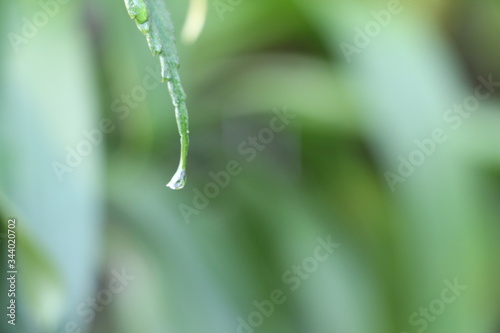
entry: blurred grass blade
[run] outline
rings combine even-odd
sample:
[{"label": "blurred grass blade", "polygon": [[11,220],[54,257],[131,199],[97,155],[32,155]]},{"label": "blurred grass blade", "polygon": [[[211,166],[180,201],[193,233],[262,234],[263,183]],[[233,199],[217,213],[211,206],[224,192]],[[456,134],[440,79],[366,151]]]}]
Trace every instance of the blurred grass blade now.
[{"label": "blurred grass blade", "polygon": [[198,38],[202,31],[205,24],[208,6],[207,0],[191,0],[189,9],[185,24],[182,31],[182,39],[185,43],[190,44],[194,43]]},{"label": "blurred grass blade", "polygon": [[[58,318],[62,311],[64,297],[62,279],[60,274],[51,260],[49,253],[38,244],[25,225],[26,219],[20,211],[15,207],[5,195],[0,190],[0,223],[2,239],[0,239],[2,258],[2,263],[6,265],[2,267],[4,272],[8,271],[6,257],[7,259],[7,221],[14,218],[16,219],[15,237],[16,245],[16,250],[14,258],[16,261],[16,270],[22,272],[17,276],[19,281],[18,294],[18,300],[22,300],[18,305],[22,314],[31,314],[31,322],[42,323],[46,327],[53,325],[54,318]],[[0,326],[2,332],[10,332],[9,328],[4,321]],[[25,327],[26,322],[17,320],[17,326]],[[10,289],[4,287],[4,281],[0,285],[2,291]]]}]

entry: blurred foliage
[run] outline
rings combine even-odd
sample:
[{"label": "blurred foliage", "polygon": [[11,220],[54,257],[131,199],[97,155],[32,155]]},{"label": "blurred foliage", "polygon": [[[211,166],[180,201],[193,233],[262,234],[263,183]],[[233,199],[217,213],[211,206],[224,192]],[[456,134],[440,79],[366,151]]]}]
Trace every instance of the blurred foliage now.
[{"label": "blurred foliage", "polygon": [[[426,328],[427,333],[498,333],[500,299],[498,253],[500,185],[500,117],[497,91],[454,132],[442,118],[446,110],[475,92],[479,76],[500,78],[499,46],[500,1],[425,1],[403,2],[404,9],[348,64],[339,45],[353,42],[357,29],[374,19],[371,12],[388,8],[388,1],[278,0],[242,1],[221,14],[215,4],[239,2],[209,0],[205,29],[193,45],[178,41],[182,77],[190,113],[191,147],[188,165],[188,184],[183,191],[170,191],[164,185],[175,169],[179,152],[178,135],[166,85],[141,90],[161,76],[143,38],[131,22],[121,1],[74,0],[63,5],[16,53],[8,37],[2,38],[0,57],[0,199],[0,224],[5,231],[6,218],[18,217],[19,259],[18,331],[0,321],[1,332],[60,333],[74,320],[83,332],[191,332],[237,332],[238,317],[245,318],[276,289],[288,290],[282,274],[314,253],[317,237],[343,244],[294,292],[286,292],[287,299],[255,332],[365,333],[418,332],[408,318],[440,297],[446,280],[464,283],[468,289]],[[398,170],[400,155],[407,157],[416,147],[414,141],[428,139],[435,128],[444,128],[449,138],[392,193],[384,173]],[[114,273],[124,268],[136,278],[88,323],[77,311],[80,304],[107,287]],[[268,126],[276,110],[286,108],[297,117],[249,162],[237,149],[243,142]],[[193,205],[193,198],[232,160],[238,161],[242,171],[187,223],[180,207]],[[87,139],[83,132],[99,128],[102,119],[111,119],[112,129],[60,182],[53,168],[53,161],[64,163],[68,152]],[[42,10],[38,1],[0,2],[1,35],[20,34],[26,21]],[[177,33],[183,26],[189,2],[168,0]],[[5,272],[6,250],[2,241],[0,255]]]}]

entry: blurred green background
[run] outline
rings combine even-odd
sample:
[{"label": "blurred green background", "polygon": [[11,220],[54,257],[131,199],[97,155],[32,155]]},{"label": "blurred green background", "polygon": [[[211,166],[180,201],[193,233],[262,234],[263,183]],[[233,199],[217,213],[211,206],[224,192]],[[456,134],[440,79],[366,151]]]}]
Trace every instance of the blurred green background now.
[{"label": "blurred green background", "polygon": [[[191,5],[188,1],[166,0],[176,28],[181,62],[180,74],[188,97],[191,137],[187,187],[179,192],[165,188],[178,163],[179,139],[166,84],[158,85],[158,63],[120,1],[76,0],[0,1],[0,234],[1,276],[7,277],[7,219],[17,218],[17,326],[7,324],[7,282],[1,278],[1,332],[46,333],[81,332],[328,333],[497,333],[500,328],[499,246],[500,224],[500,105],[497,86],[469,112],[456,111],[485,79],[500,80],[500,2],[495,0],[402,1],[397,9],[392,1],[276,0],[213,0],[193,2],[195,27],[207,20],[195,43],[180,38]],[[329,239],[340,245],[322,261],[311,260],[320,241]],[[291,115],[285,127],[269,139],[269,126],[284,109]],[[230,160],[239,166],[237,175],[223,176]],[[386,177],[398,174],[398,169],[410,174],[391,184]],[[284,292],[280,304],[269,305],[275,290]],[[436,129],[447,138],[444,142],[429,141]],[[117,275],[122,275],[123,288],[112,291]],[[224,186],[214,185],[213,173],[221,175]],[[286,276],[301,284],[294,291]],[[406,163],[411,158],[419,160],[413,168]],[[458,281],[463,291],[449,287]],[[98,130],[105,122],[107,133]],[[368,29],[372,37],[359,33]]]}]

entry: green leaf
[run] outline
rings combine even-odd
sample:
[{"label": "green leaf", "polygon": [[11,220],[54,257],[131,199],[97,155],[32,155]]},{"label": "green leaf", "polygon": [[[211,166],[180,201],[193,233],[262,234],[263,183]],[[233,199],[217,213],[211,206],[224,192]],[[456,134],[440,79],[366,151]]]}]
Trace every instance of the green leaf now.
[{"label": "green leaf", "polygon": [[162,80],[167,82],[170,94],[174,107],[181,144],[180,162],[176,172],[167,186],[172,189],[182,189],[186,181],[186,163],[189,144],[188,113],[186,105],[186,95],[182,86],[178,72],[179,64],[179,60],[175,44],[174,30],[170,15],[165,6],[163,0],[125,0],[126,7],[131,18],[135,20],[139,29],[146,37],[149,47],[154,55],[159,55],[161,66],[161,74]]}]

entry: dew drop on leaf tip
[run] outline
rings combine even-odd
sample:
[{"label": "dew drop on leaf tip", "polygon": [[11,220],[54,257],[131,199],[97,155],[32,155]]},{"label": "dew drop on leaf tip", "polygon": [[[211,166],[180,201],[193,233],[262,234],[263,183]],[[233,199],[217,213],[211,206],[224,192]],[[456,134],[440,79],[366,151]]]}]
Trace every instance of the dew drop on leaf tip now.
[{"label": "dew drop on leaf tip", "polygon": [[181,167],[179,167],[177,171],[174,175],[170,181],[166,186],[174,190],[178,190],[182,189],[185,185],[187,179],[185,169]]}]

